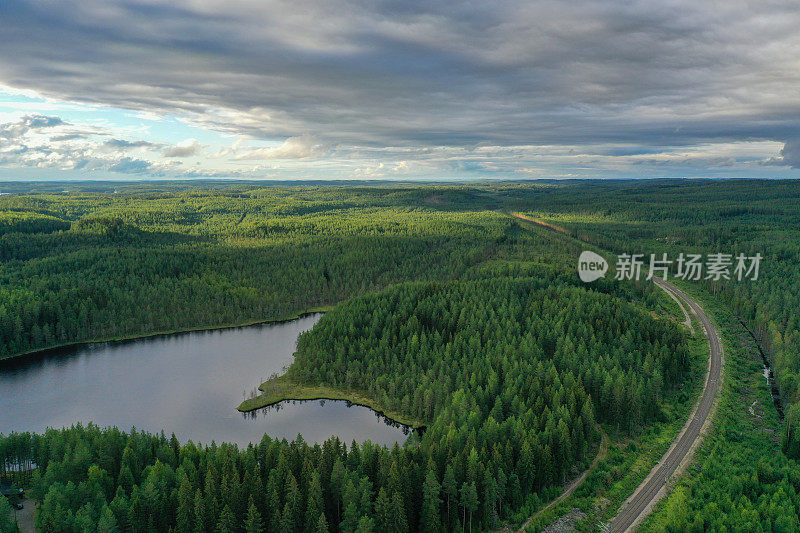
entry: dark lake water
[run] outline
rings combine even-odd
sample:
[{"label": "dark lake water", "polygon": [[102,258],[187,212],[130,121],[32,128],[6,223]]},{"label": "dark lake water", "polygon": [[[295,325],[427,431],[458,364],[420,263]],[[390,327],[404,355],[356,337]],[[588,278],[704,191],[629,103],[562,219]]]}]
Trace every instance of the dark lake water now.
[{"label": "dark lake water", "polygon": [[336,401],[285,402],[275,407],[244,414],[236,410],[237,405],[271,374],[281,371],[291,363],[298,335],[313,326],[322,315],[316,314],[287,322],[211,331],[185,333],[119,343],[102,343],[62,350],[42,356],[0,362],[0,434],[15,431],[41,431],[48,427],[60,428],[79,422],[93,422],[101,426],[116,426],[126,431],[133,427],[153,432],[175,433],[181,441],[209,442],[234,442],[240,445],[259,442],[264,434],[291,440],[301,433],[307,442],[320,442],[335,434],[346,442],[370,440],[387,445],[405,441],[409,431],[367,408]]}]

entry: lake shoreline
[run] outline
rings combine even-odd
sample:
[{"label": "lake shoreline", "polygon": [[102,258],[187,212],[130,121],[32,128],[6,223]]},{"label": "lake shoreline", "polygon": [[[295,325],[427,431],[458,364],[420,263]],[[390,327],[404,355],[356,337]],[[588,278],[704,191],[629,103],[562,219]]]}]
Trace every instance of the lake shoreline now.
[{"label": "lake shoreline", "polygon": [[223,329],[210,333],[194,332],[119,343],[101,343],[82,348],[49,352],[39,357],[14,358],[0,368],[0,397],[13,398],[16,406],[0,414],[1,432],[31,432],[40,434],[50,429],[93,423],[99,427],[116,427],[124,431],[135,428],[154,433],[162,431],[196,443],[224,442],[235,443],[241,448],[261,442],[265,433],[273,438],[293,440],[300,433],[307,442],[323,442],[333,435],[345,442],[369,440],[387,446],[405,442],[412,429],[367,407],[349,406],[344,402],[286,402],[273,410],[241,414],[236,408],[251,389],[292,365],[298,335],[310,329],[323,317],[324,313],[310,313],[303,318],[264,325]]},{"label": "lake shoreline", "polygon": [[164,330],[151,333],[126,336],[110,337],[65,343],[8,356],[0,359],[0,368],[7,363],[17,363],[21,361],[54,354],[63,351],[84,348],[97,344],[106,344],[115,345],[138,341],[191,333],[220,331],[262,325],[286,323],[316,314],[330,311],[336,304],[316,307],[284,317],[275,319],[258,320],[234,324],[228,324],[216,326],[207,326],[170,330]]},{"label": "lake shoreline", "polygon": [[[344,401],[349,406],[363,407],[384,418],[389,423],[404,427],[414,431],[424,431],[426,426],[423,422],[395,411],[384,409],[372,399],[356,392],[341,391],[330,387],[302,384],[292,381],[286,373],[260,384],[259,390],[263,393],[256,397],[244,400],[236,409],[243,414],[278,404],[284,401],[311,401],[315,400]],[[146,334],[103,338],[67,343],[27,352],[0,359],[0,369],[12,369],[52,357],[104,346],[109,347],[121,346],[142,341],[162,339],[188,334],[219,331],[221,332],[258,326],[287,324],[298,320],[327,312],[332,309],[333,304],[314,308],[277,319],[249,321],[243,323],[160,331]],[[281,383],[281,395],[266,392],[266,385],[277,382]]]}]

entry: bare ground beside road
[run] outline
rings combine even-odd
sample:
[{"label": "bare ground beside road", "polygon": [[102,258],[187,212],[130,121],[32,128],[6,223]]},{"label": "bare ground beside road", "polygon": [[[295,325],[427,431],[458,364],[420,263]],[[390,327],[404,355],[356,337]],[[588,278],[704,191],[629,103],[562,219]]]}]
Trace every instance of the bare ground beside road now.
[{"label": "bare ground beside road", "polygon": [[577,477],[569,482],[566,486],[564,491],[560,495],[534,514],[519,528],[518,533],[522,533],[534,519],[546,511],[559,503],[571,495],[575,490],[584,481],[587,476],[607,454],[609,441],[608,437],[603,431],[601,441],[598,452],[590,466]]},{"label": "bare ground beside road", "polygon": [[23,502],[23,509],[16,511],[16,518],[20,533],[34,533],[35,501],[27,497]]}]

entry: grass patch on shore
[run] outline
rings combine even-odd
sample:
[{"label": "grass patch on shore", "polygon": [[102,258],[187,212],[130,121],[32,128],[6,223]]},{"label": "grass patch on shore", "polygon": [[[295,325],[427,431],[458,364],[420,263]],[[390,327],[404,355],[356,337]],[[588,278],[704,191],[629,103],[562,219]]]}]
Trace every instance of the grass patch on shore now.
[{"label": "grass patch on shore", "polygon": [[242,412],[246,412],[273,405],[286,400],[344,400],[356,405],[368,407],[399,423],[416,429],[426,426],[424,422],[395,411],[385,410],[371,398],[356,391],[339,389],[323,385],[314,385],[295,381],[288,373],[263,382],[259,387],[262,393],[257,397],[246,399],[239,405],[238,410]]}]

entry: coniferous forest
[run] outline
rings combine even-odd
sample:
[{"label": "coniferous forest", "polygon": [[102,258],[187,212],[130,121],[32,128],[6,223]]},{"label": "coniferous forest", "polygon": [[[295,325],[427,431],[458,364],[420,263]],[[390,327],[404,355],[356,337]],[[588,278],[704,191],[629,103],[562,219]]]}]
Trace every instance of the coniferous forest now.
[{"label": "coniferous forest", "polygon": [[[69,192],[11,185],[0,199],[0,357],[12,357],[67,344],[290,318],[316,308],[328,311],[314,328],[300,336],[294,361],[282,379],[300,385],[323,386],[369,398],[376,407],[421,421],[426,428],[394,448],[367,442],[280,440],[268,436],[246,448],[224,443],[180,442],[166,426],[161,434],[84,424],[37,434],[0,432],[0,476],[26,486],[38,505],[36,528],[42,531],[265,531],[288,532],[479,531],[517,526],[553,498],[564,483],[589,466],[607,436],[612,442],[608,458],[577,492],[572,507],[588,512],[601,500],[623,501],[627,459],[654,447],[653,428],[680,428],[707,360],[675,304],[651,283],[606,279],[584,285],[575,273],[578,254],[588,247],[610,257],[617,253],[740,252],[764,255],[760,278],[751,282],[701,280],[681,285],[707,304],[721,330],[729,363],[714,428],[685,476],[643,527],[655,531],[718,530],[791,531],[799,527],[798,332],[800,185],[794,182],[654,182],[439,185],[289,185],[164,183],[150,188],[137,184],[72,184]],[[762,400],[762,415],[749,415],[750,398],[769,392],[761,374],[759,348],[773,367],[780,396],[778,407]],[[16,531],[10,507],[0,497],[0,531]],[[518,221],[514,212],[549,223],[560,231]]]}]

